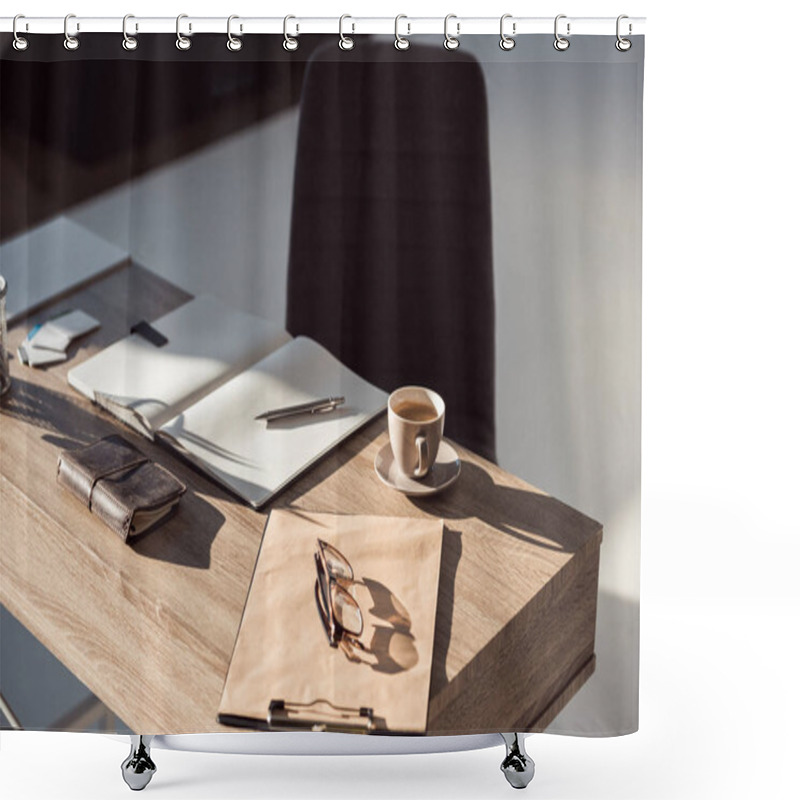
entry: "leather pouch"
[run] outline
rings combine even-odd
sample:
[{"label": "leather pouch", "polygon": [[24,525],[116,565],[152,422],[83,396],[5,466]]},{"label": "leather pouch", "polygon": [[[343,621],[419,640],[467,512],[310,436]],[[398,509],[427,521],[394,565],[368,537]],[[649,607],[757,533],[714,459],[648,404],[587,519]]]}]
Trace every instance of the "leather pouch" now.
[{"label": "leather pouch", "polygon": [[87,446],[72,450],[61,451],[58,461],[57,480],[125,541],[149,530],[175,510],[186,487],[169,471],[155,463],[121,436],[112,435]]}]

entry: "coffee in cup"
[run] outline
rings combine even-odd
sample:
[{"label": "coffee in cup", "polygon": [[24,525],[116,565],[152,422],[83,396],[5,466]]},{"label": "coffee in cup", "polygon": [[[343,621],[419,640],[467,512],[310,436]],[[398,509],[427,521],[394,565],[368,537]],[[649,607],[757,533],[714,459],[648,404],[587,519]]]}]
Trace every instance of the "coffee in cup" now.
[{"label": "coffee in cup", "polygon": [[394,458],[401,472],[408,477],[418,479],[424,478],[435,463],[443,433],[445,405],[440,395],[425,387],[409,386],[398,389],[391,394],[388,401],[388,423],[390,443]]}]

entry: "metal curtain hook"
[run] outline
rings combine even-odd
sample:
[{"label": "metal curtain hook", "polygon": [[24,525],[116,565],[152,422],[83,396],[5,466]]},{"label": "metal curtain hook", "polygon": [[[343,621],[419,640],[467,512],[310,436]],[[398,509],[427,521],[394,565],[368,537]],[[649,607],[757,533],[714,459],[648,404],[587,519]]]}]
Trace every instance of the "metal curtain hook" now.
[{"label": "metal curtain hook", "polygon": [[[499,44],[500,48],[506,51],[513,49],[515,45],[515,40],[504,32],[505,20],[513,18],[511,14],[503,14],[500,20],[500,39]],[[512,35],[516,35],[516,23],[512,22]]]},{"label": "metal curtain hook", "polygon": [[[236,52],[242,49],[243,44],[242,39],[232,35],[231,25],[232,21],[240,18],[236,15],[232,15],[228,17],[227,26],[227,32],[228,40],[226,45],[230,52]],[[242,31],[242,27],[240,24],[240,32]]]},{"label": "metal curtain hook", "polygon": [[[283,45],[284,49],[291,52],[296,50],[299,45],[298,39],[293,37],[289,36],[287,27],[289,20],[293,20],[297,18],[291,15],[287,15],[284,19],[283,31],[284,35],[284,40]],[[299,25],[296,25],[296,33],[299,33]]]},{"label": "metal curtain hook", "polygon": [[[181,20],[188,18],[188,14],[179,14],[176,19],[176,46],[179,50],[186,51],[191,47],[191,39],[183,35],[180,30]],[[191,23],[189,23],[189,31],[192,31]]]},{"label": "metal curtain hook", "polygon": [[[18,20],[25,19],[25,15],[19,14],[13,17],[12,29],[13,35],[13,48],[18,51],[23,51],[27,49],[29,45],[28,40],[18,34],[17,26]],[[26,22],[26,32],[28,26]]]},{"label": "metal curtain hook", "polygon": [[[134,15],[128,14],[123,17],[122,28],[123,39],[122,42],[122,47],[128,51],[134,51],[138,46],[138,39],[134,36],[130,36],[127,32],[127,23],[129,19],[135,19]],[[138,22],[135,26],[135,29],[138,33]]]},{"label": "metal curtain hook", "polygon": [[454,50],[458,48],[460,44],[458,37],[460,34],[460,22],[457,21],[456,26],[456,35],[454,36],[449,33],[448,28],[449,19],[457,19],[457,15],[453,14],[449,14],[445,17],[444,24],[444,40],[443,44],[446,50]]},{"label": "metal curtain hook", "polygon": [[[79,48],[80,43],[78,38],[69,34],[68,27],[69,20],[76,18],[76,14],[66,14],[64,21],[64,39],[63,46],[68,50],[73,51]],[[79,23],[76,23],[76,31],[80,30]]]},{"label": "metal curtain hook", "polygon": [[[565,14],[560,14],[555,17],[554,26],[554,33],[555,37],[554,44],[555,49],[562,52],[569,48],[570,44],[570,41],[559,34],[559,20],[567,18]],[[570,24],[568,21],[567,26],[567,34],[570,35]]]},{"label": "metal curtain hook", "polygon": [[[400,36],[399,29],[399,23],[401,19],[407,19],[406,15],[402,14],[395,17],[395,40],[394,45],[396,49],[402,51],[407,50],[410,46],[410,41],[406,38]],[[411,35],[410,23],[407,23],[407,35]]]},{"label": "metal curtain hook", "polygon": [[[339,47],[344,51],[348,51],[353,49],[355,44],[354,39],[351,37],[344,35],[343,26],[345,19],[352,19],[351,15],[347,14],[343,14],[340,18],[339,23],[339,36],[340,34]],[[352,30],[353,34],[355,31],[355,23],[351,23]]]},{"label": "metal curtain hook", "polygon": [[[631,39],[623,38],[621,34],[621,20],[630,18],[626,15],[621,15],[617,18],[616,25],[616,36],[617,40],[615,44],[616,49],[621,52],[626,52],[631,49],[632,44]],[[628,28],[629,28],[628,32],[630,36],[632,30],[632,26],[629,22]]]}]

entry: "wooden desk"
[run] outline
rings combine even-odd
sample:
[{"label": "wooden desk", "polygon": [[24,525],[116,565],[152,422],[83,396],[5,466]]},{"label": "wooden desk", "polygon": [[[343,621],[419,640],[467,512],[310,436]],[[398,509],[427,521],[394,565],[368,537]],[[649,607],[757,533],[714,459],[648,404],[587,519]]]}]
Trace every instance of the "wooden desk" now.
[{"label": "wooden desk", "polygon": [[[191,733],[233,730],[216,724],[215,717],[267,514],[249,509],[163,448],[138,437],[68,387],[65,374],[74,365],[121,336],[139,319],[154,319],[186,301],[189,296],[140,267],[130,266],[55,304],[9,334],[12,353],[32,323],[67,308],[81,307],[101,320],[102,326],[65,364],[41,371],[12,364],[13,387],[0,408],[0,600],[32,633],[134,731],[141,733]],[[270,504],[319,511],[441,517],[446,522],[428,723],[430,733],[543,730],[592,673],[601,525],[462,448],[463,472],[455,485],[437,497],[416,501],[385,488],[373,472],[373,458],[387,438],[383,416],[316,465]],[[133,546],[127,546],[55,482],[58,451],[120,430],[189,485],[177,516]]]}]

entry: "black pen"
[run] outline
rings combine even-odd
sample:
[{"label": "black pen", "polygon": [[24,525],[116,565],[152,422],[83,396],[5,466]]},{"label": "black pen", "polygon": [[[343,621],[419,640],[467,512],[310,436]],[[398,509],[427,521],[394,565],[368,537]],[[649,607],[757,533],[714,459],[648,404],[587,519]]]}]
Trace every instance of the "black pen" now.
[{"label": "black pen", "polygon": [[330,397],[282,408],[267,411],[255,417],[256,420],[266,420],[267,423],[274,420],[300,415],[321,413],[332,411],[346,401],[343,395],[338,397]]}]

